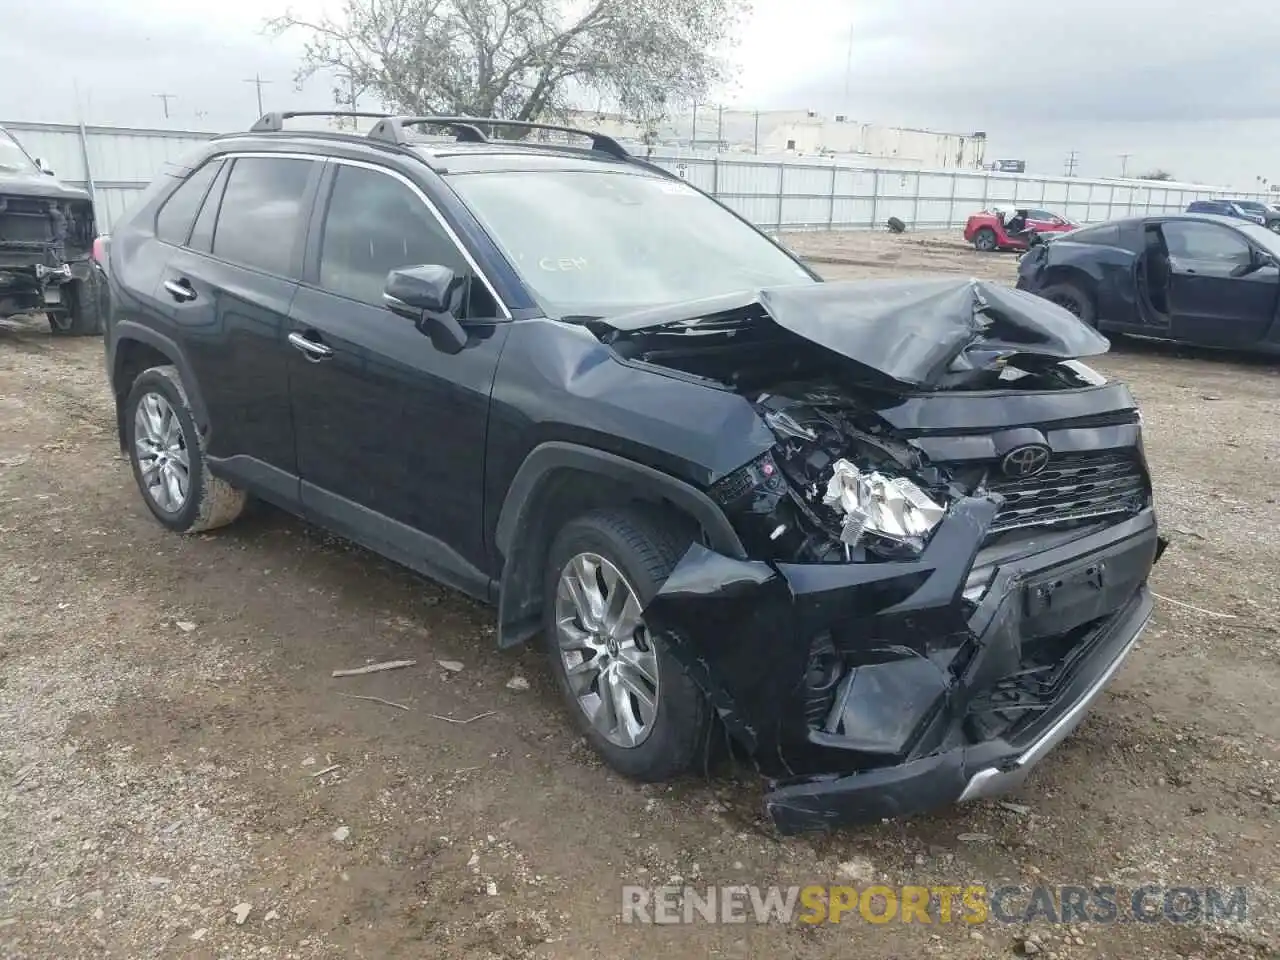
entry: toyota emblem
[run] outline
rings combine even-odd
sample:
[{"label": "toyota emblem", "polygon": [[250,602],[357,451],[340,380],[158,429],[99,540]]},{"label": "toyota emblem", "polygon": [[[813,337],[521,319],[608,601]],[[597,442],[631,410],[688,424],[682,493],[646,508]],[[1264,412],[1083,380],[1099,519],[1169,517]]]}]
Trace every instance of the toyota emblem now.
[{"label": "toyota emblem", "polygon": [[1047,467],[1050,457],[1050,448],[1041,444],[1029,444],[1015,448],[1005,455],[1001,464],[1001,469],[1006,476],[1016,479],[1023,479],[1036,476]]}]

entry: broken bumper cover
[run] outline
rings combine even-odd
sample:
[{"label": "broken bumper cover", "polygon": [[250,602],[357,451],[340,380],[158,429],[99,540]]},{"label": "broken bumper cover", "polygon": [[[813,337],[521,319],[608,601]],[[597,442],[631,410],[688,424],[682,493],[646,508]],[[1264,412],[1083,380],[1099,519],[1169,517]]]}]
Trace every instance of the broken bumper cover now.
[{"label": "broken bumper cover", "polygon": [[1152,606],[1145,586],[1106,628],[1107,635],[1097,654],[1095,664],[1029,734],[1015,740],[997,739],[955,748],[890,767],[776,787],[765,798],[765,807],[781,831],[786,833],[919,813],[954,803],[999,795],[1017,787],[1026,779],[1034,765],[1074,731],[1142,634]]},{"label": "broken bumper cover", "polygon": [[980,550],[997,506],[982,497],[956,503],[918,559],[894,563],[788,565],[728,559],[695,544],[645,611],[647,621],[671,637],[672,653],[703,688],[728,727],[771,781],[764,805],[780,831],[791,832],[911,814],[1006,791],[1019,785],[1036,763],[1075,728],[1137,640],[1151,611],[1147,575],[1163,548],[1151,508],[1116,524],[1037,538],[1025,550],[987,562]]}]

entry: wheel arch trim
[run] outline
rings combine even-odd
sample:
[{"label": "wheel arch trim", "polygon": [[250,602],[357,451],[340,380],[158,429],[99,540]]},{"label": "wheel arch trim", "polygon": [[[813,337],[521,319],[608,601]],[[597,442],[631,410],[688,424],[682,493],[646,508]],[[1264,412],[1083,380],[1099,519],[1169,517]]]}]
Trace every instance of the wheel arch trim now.
[{"label": "wheel arch trim", "polygon": [[541,583],[541,571],[528,569],[536,562],[527,551],[543,494],[556,474],[567,472],[605,477],[635,491],[640,499],[655,502],[667,501],[699,524],[713,550],[740,560],[746,557],[741,541],[722,511],[706,494],[691,485],[654,468],[614,454],[563,441],[547,441],[534,448],[521,465],[506,492],[495,528],[494,545],[502,563],[497,592],[499,646],[506,648],[521,643],[537,632],[541,597],[529,585]]}]

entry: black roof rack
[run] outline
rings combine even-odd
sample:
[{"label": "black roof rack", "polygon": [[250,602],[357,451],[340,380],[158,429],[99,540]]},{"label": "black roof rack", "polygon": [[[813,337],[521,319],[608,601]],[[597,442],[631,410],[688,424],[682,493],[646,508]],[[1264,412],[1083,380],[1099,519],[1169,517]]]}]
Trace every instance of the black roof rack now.
[{"label": "black roof rack", "polygon": [[[486,142],[490,139],[482,131],[486,126],[492,134],[493,128],[510,127],[555,131],[583,136],[591,140],[593,150],[621,160],[629,161],[635,159],[619,142],[610,136],[575,127],[529,121],[496,118],[458,117],[388,117],[374,126],[369,134],[370,138],[399,145],[409,142],[402,127],[417,125],[440,125],[453,127],[458,133],[458,139],[476,142]],[[464,136],[464,131],[475,136]]]},{"label": "black roof rack", "polygon": [[305,111],[271,112],[265,114],[250,127],[250,132],[280,132],[284,129],[283,124],[285,120],[301,117],[323,116],[328,117],[382,118],[390,116],[384,112],[340,111]]},{"label": "black roof rack", "polygon": [[442,126],[450,128],[455,132],[458,141],[483,143],[489,141],[479,127],[475,126],[471,118],[463,118],[432,116],[386,116],[369,131],[368,138],[400,146],[411,142],[402,129],[407,126]]}]

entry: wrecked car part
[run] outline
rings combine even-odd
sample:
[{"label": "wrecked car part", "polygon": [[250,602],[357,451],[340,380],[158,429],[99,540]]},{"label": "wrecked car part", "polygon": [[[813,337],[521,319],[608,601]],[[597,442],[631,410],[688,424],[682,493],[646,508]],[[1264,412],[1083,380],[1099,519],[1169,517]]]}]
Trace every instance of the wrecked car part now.
[{"label": "wrecked car part", "polygon": [[42,170],[4,130],[0,128],[0,318],[30,311],[47,311],[52,319],[66,314],[77,297],[68,285],[91,277],[90,255],[95,236],[92,204],[86,192],[63,185]]},{"label": "wrecked car part", "polygon": [[[602,327],[622,334],[667,329],[668,334],[730,335],[723,347],[730,353],[748,332],[774,349],[785,348],[785,338],[770,337],[760,320],[841,357],[844,368],[858,371],[866,383],[883,387],[942,387],[967,384],[977,369],[985,373],[1016,358],[1038,369],[1060,361],[1103,354],[1110,348],[1106,339],[1062,309],[1028,293],[977,280],[955,280],[950,278],[829,282],[780,287],[639,311],[598,321]],[[971,351],[986,358],[980,365],[965,355]],[[675,350],[679,361],[677,344],[664,342],[660,348]]]},{"label": "wrecked car part", "polygon": [[[968,497],[952,507],[919,559],[861,564],[796,564],[730,560],[693,544],[644,612],[645,622],[672,638],[671,651],[702,687],[730,731],[747,747],[770,783],[765,808],[783,832],[820,828],[841,822],[903,815],[1008,788],[1073,728],[1133,644],[1151,609],[1145,579],[1163,547],[1150,510],[1116,525],[1050,533],[1024,542],[980,549],[998,506],[992,501]],[[982,570],[982,599],[966,599],[973,573]]]},{"label": "wrecked car part", "polygon": [[848,460],[840,459],[834,463],[823,501],[827,506],[838,507],[846,515],[839,539],[849,547],[857,546],[865,534],[875,535],[918,552],[922,548],[924,539],[939,523],[945,510],[932,500],[916,485],[904,477],[889,478],[878,472],[865,473]]}]

